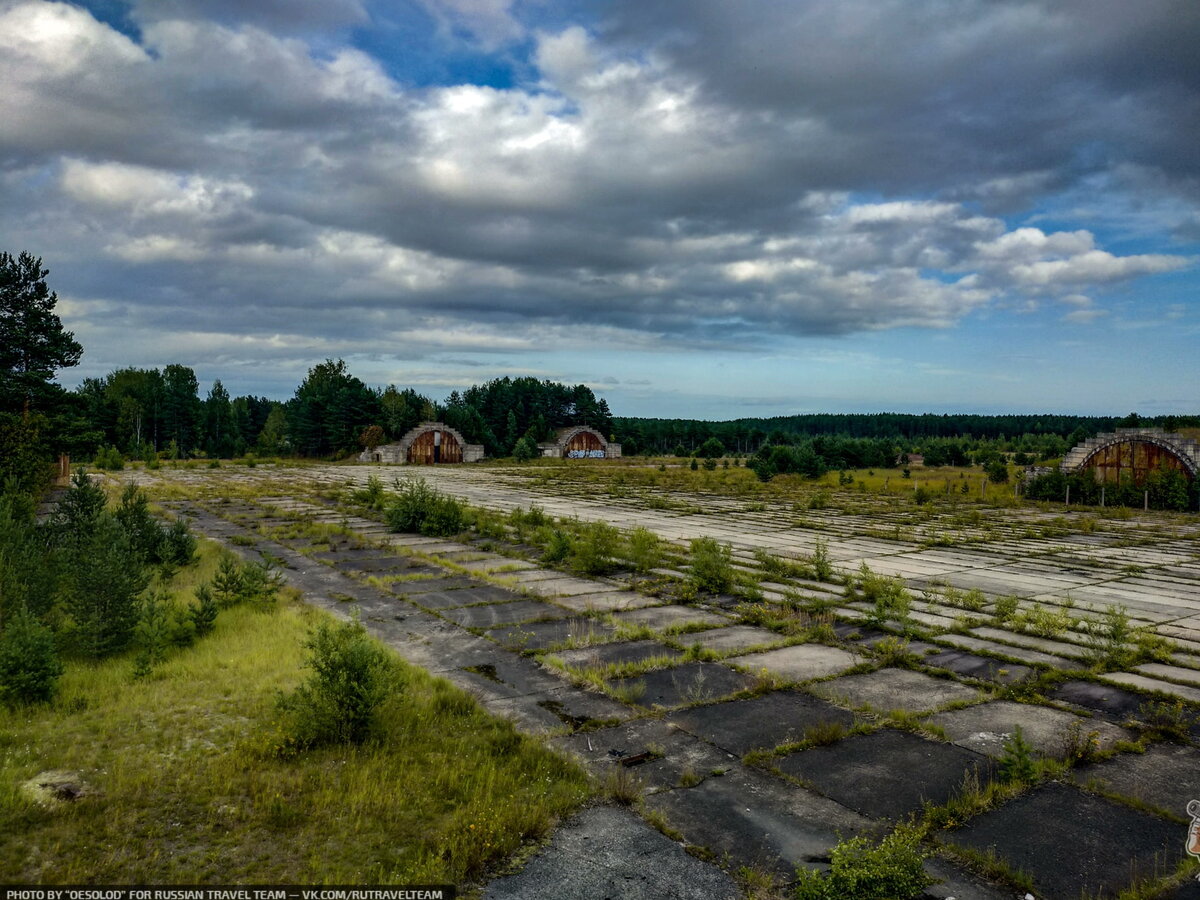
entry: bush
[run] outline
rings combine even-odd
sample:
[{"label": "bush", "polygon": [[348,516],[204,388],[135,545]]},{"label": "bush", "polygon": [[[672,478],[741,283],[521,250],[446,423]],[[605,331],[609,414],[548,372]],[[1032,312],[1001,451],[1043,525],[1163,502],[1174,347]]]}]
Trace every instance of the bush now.
[{"label": "bush", "polygon": [[516,461],[521,462],[525,462],[536,458],[539,454],[536,441],[531,436],[527,435],[519,439],[516,443],[513,450],[513,456]]},{"label": "bush", "polygon": [[660,565],[662,556],[659,539],[654,533],[647,529],[639,526],[631,531],[628,537],[628,559],[634,571],[640,574],[645,574]]},{"label": "bush", "polygon": [[732,553],[730,545],[718,543],[714,538],[704,537],[691,540],[691,580],[697,589],[714,593],[723,593],[728,591],[732,585],[734,576],[732,564]]},{"label": "bush", "polygon": [[147,495],[134,484],[128,484],[124,489],[117,507],[113,512],[113,516],[126,533],[133,547],[147,562],[156,563],[162,560],[163,529],[149,511]]},{"label": "bush", "polygon": [[1037,778],[1037,771],[1033,755],[1033,748],[1025,738],[1021,729],[1018,725],[1014,731],[1004,742],[1002,754],[998,762],[998,775],[1002,781],[1016,783],[1032,783]]},{"label": "bush", "polygon": [[569,564],[572,569],[584,575],[597,575],[605,573],[612,568],[614,555],[617,549],[619,532],[611,525],[601,522],[593,522],[584,526],[571,543]]},{"label": "bush", "polygon": [[97,452],[95,459],[93,463],[96,468],[105,470],[118,471],[123,470],[125,461],[123,456],[117,448],[113,446],[106,447],[108,448],[101,447]]},{"label": "bush", "polygon": [[925,871],[923,864],[926,854],[920,846],[921,830],[911,825],[901,825],[876,845],[863,836],[840,842],[831,852],[831,869],[824,874],[812,870],[798,869],[795,896],[799,900],[909,900],[922,896],[925,888],[935,882]]},{"label": "bush", "polygon": [[298,750],[328,744],[361,744],[369,737],[376,711],[391,690],[389,661],[386,651],[369,637],[359,620],[338,624],[322,621],[306,640],[304,646],[309,651],[305,664],[313,672],[292,695],[280,699],[280,706],[291,719],[290,740]]},{"label": "bush", "polygon": [[196,636],[202,637],[208,634],[213,630],[218,612],[218,607],[214,596],[208,585],[202,584],[195,589],[196,604],[189,609],[189,614],[191,618]]},{"label": "bush", "polygon": [[572,552],[572,539],[566,532],[558,528],[545,528],[546,535],[542,557],[542,561],[550,564],[561,562],[567,558]]},{"label": "bush", "polygon": [[860,568],[857,579],[857,587],[864,599],[874,604],[873,608],[868,614],[868,618],[874,625],[882,625],[892,618],[902,623],[906,621],[911,607],[912,598],[899,579],[873,573],[864,561]]},{"label": "bush", "polygon": [[465,525],[464,507],[458,500],[432,488],[422,478],[408,482],[400,488],[397,498],[387,513],[387,523],[392,530],[398,532],[414,532],[429,536],[449,537],[461,532]]},{"label": "bush", "polygon": [[8,620],[4,631],[0,636],[0,701],[10,705],[28,704],[51,701],[64,667],[58,657],[52,632],[44,626],[27,610],[22,608]]},{"label": "bush", "polygon": [[191,533],[186,521],[181,518],[177,518],[164,530],[160,553],[162,562],[178,566],[185,566],[190,564],[195,558],[197,546],[196,538]]}]

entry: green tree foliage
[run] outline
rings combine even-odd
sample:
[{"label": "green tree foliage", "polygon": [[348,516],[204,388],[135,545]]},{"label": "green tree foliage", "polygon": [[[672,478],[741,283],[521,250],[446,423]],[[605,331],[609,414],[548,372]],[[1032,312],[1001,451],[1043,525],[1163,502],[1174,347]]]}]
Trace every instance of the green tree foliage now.
[{"label": "green tree foliage", "polygon": [[698,455],[706,459],[719,458],[725,455],[725,447],[723,443],[715,437],[710,437],[698,448]]},{"label": "green tree foliage", "polygon": [[8,620],[0,637],[0,701],[10,706],[51,701],[63,669],[62,664],[58,657],[53,633],[23,606]]},{"label": "green tree foliage", "polygon": [[360,380],[349,374],[344,361],[330,359],[311,368],[292,399],[286,405],[289,438],[296,451],[305,456],[326,456],[349,453],[357,450],[359,434],[380,417],[379,397]]},{"label": "green tree foliage", "polygon": [[179,453],[186,454],[200,446],[202,431],[202,409],[198,391],[198,382],[194,372],[190,367],[174,364],[165,367],[162,374],[163,385],[162,406],[162,439],[168,442],[173,441]]},{"label": "green tree foliage", "polygon": [[139,596],[149,583],[149,572],[130,538],[112,515],[101,514],[71,549],[67,566],[66,607],[72,623],[71,635],[74,648],[84,656],[99,658],[124,650],[131,643],[139,615]]},{"label": "green tree foliage", "polygon": [[42,268],[41,259],[24,252],[14,256],[7,252],[0,252],[0,411],[8,413],[47,409],[62,391],[53,381],[57,369],[78,365],[83,349],[63,327],[54,310],[58,297],[46,284],[47,270]]},{"label": "green tree foliage", "polygon": [[509,455],[521,436],[528,434],[537,441],[550,439],[558,428],[576,425],[588,425],[607,435],[613,434],[613,420],[605,400],[598,399],[586,385],[569,386],[527,377],[514,379],[506,377],[471,387],[461,395],[454,393],[448,400],[445,412],[446,422],[460,431],[468,441],[483,444],[487,453],[494,456]]},{"label": "green tree foliage", "polygon": [[275,404],[271,409],[257,438],[257,445],[260,452],[266,455],[273,456],[283,454],[290,446],[287,431],[287,420],[284,408],[281,404]]},{"label": "green tree foliage", "polygon": [[202,414],[204,434],[203,448],[208,456],[216,458],[230,458],[237,452],[241,436],[235,427],[232,400],[221,382],[218,378],[214,383],[202,407]]},{"label": "green tree foliage", "polygon": [[281,707],[290,719],[292,746],[301,749],[330,744],[361,744],[369,737],[376,711],[392,689],[391,668],[386,651],[370,639],[361,623],[356,620],[338,625],[322,621],[304,643],[308,653],[305,665],[311,670],[310,676],[293,694],[281,700]]},{"label": "green tree foliage", "polygon": [[538,456],[538,449],[536,441],[528,434],[518,440],[513,450],[513,455],[516,460],[522,462],[532,460]]}]

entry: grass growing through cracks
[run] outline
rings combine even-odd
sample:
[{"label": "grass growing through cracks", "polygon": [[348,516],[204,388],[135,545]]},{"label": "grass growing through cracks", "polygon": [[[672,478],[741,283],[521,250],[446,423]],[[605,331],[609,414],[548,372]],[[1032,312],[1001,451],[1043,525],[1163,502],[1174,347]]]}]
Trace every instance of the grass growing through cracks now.
[{"label": "grass growing through cracks", "polygon": [[[379,737],[358,746],[329,746],[284,758],[271,753],[279,693],[292,691],[305,678],[303,640],[324,614],[294,602],[263,612],[244,605],[221,612],[212,635],[169,657],[146,678],[133,679],[131,656],[68,666],[54,705],[0,712],[0,881],[11,883],[203,883],[207,882],[464,883],[476,878],[587,799],[587,777],[575,767],[481,710],[471,696],[397,659],[397,691],[380,709]],[[89,792],[74,802],[37,803],[20,786],[50,769],[72,772]]]}]

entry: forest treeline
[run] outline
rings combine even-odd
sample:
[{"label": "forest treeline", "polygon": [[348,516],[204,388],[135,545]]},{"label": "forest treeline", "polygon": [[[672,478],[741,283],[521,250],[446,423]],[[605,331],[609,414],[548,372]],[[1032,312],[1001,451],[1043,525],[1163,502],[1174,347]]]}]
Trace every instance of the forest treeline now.
[{"label": "forest treeline", "polygon": [[121,368],[67,391],[54,381],[57,371],[78,364],[83,350],[52,312],[58,297],[48,289],[40,258],[0,253],[0,478],[29,479],[54,452],[66,452],[75,460],[226,458],[246,455],[336,458],[359,452],[365,443],[394,441],[422,421],[440,420],[459,430],[468,442],[483,444],[487,456],[535,455],[536,443],[553,439],[558,427],[587,424],[622,444],[624,454],[745,455],[772,460],[777,471],[811,474],[826,470],[892,466],[907,454],[922,453],[926,465],[984,463],[1003,455],[1019,464],[1057,457],[1083,438],[1117,427],[1156,424],[1170,429],[1200,425],[1200,417],[1125,418],[1054,415],[814,414],[715,422],[679,419],[613,417],[606,402],[584,384],[571,386],[530,377],[503,377],[453,393],[440,403],[408,386],[371,387],[348,371],[345,361],[328,359],[311,367],[288,401],[253,395],[232,396],[218,379],[202,397],[194,369],[176,362],[160,368]]}]

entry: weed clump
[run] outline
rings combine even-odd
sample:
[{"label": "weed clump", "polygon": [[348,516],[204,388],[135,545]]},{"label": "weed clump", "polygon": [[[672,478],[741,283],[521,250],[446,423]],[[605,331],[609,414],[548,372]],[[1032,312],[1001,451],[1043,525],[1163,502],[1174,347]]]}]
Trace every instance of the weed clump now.
[{"label": "weed clump", "polygon": [[901,825],[876,845],[863,836],[841,841],[831,852],[830,872],[823,874],[812,870],[798,869],[794,896],[799,900],[911,900],[920,896],[934,881],[925,871],[923,865],[926,854],[920,845],[922,830],[912,825]]},{"label": "weed clump", "polygon": [[732,551],[729,544],[721,544],[713,538],[705,537],[691,540],[691,581],[698,590],[719,593],[727,592],[733,584],[734,576],[732,561]]}]

